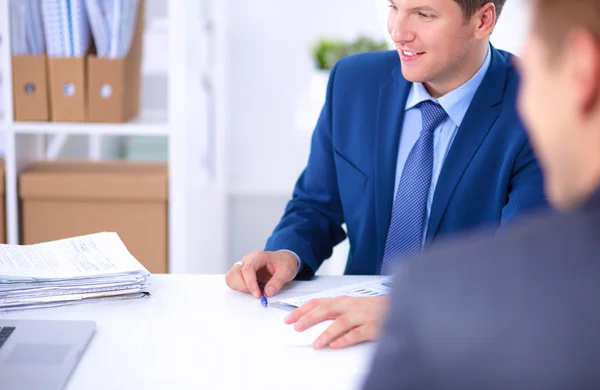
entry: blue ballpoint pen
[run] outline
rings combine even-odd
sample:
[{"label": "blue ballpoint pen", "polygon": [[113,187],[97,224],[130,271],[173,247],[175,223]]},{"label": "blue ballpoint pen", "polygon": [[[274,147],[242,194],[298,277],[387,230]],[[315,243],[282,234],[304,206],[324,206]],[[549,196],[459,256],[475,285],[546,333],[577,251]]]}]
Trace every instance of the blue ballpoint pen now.
[{"label": "blue ballpoint pen", "polygon": [[259,283],[259,285],[261,293],[261,303],[263,307],[267,307],[268,303],[266,296],[264,294],[264,285],[263,283]]}]

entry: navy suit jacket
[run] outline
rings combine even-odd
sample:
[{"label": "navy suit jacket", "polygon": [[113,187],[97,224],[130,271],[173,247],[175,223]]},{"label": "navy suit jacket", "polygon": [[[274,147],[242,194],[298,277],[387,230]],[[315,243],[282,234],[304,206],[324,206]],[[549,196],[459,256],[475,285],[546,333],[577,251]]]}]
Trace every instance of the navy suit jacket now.
[{"label": "navy suit jacket", "polygon": [[[285,249],[295,252],[305,264],[298,278],[311,277],[324,260],[330,257],[334,246],[346,239],[345,223],[351,246],[345,274],[379,274],[391,215],[398,148],[406,101],[412,84],[402,76],[398,55],[395,51],[356,54],[341,60],[331,71],[325,102],[314,132],[308,164],[298,180],[291,199],[280,222],[267,242],[265,249],[271,251]],[[491,64],[466,114],[448,153],[435,190],[426,237],[426,246],[440,238],[482,227],[502,226],[520,214],[547,204],[543,194],[542,175],[533,154],[525,131],[516,111],[518,76],[512,64],[512,55],[492,48]]]}]

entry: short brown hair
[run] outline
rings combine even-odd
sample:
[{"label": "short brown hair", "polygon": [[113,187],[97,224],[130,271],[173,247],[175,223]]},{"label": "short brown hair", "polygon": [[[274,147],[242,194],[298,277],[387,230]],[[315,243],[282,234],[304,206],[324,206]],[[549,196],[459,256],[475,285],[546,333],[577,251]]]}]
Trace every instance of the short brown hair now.
[{"label": "short brown hair", "polygon": [[570,30],[576,27],[584,28],[592,34],[600,44],[600,0],[533,0],[533,30],[541,37],[552,52],[562,49],[566,37]]},{"label": "short brown hair", "polygon": [[459,5],[462,9],[465,17],[467,19],[471,18],[475,13],[477,11],[487,3],[491,2],[495,5],[497,17],[498,18],[506,1],[507,0],[455,0]]}]

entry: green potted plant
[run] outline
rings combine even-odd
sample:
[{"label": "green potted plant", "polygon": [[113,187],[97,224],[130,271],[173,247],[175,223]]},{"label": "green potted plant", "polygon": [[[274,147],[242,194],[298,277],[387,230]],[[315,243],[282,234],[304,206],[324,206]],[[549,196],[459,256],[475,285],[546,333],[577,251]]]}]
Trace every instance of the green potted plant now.
[{"label": "green potted plant", "polygon": [[320,37],[311,49],[315,70],[310,84],[309,93],[309,98],[313,104],[320,107],[324,101],[326,88],[330,71],[339,60],[350,55],[363,52],[387,50],[388,46],[387,42],[383,40],[376,40],[365,35],[360,35],[353,40],[345,40],[336,38]]},{"label": "green potted plant", "polygon": [[312,52],[316,69],[329,71],[342,58],[356,53],[386,50],[388,44],[384,41],[377,41],[365,35],[360,35],[354,41],[349,41],[338,39],[333,39],[324,37],[320,38],[314,46]]}]

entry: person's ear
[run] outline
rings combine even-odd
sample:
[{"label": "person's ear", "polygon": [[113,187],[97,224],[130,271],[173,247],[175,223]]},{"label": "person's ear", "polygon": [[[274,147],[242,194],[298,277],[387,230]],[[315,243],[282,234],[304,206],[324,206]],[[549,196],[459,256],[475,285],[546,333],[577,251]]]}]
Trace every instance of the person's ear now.
[{"label": "person's ear", "polygon": [[472,22],[474,23],[475,31],[475,37],[481,40],[486,38],[490,36],[495,26],[497,19],[497,11],[495,6],[493,2],[488,2],[477,11],[472,17]]},{"label": "person's ear", "polygon": [[560,54],[566,56],[568,67],[568,79],[572,84],[577,109],[580,116],[586,116],[596,109],[600,108],[600,45],[593,35],[588,31],[582,28],[572,30],[567,37],[566,51]]}]

